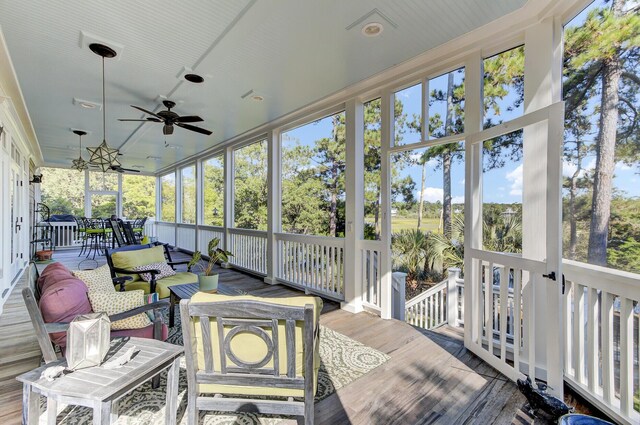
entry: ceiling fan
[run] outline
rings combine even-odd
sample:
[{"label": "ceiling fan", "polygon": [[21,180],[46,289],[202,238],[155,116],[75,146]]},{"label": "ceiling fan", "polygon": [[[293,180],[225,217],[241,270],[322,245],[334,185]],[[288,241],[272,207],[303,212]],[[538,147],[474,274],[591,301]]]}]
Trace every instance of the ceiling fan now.
[{"label": "ceiling fan", "polygon": [[[113,164],[109,167],[110,170],[115,171],[120,173],[129,172],[133,172],[138,173],[141,171],[137,169],[135,169],[123,168],[117,159],[116,159]],[[90,165],[90,168],[99,168],[98,166]]]},{"label": "ceiling fan", "polygon": [[167,110],[155,113],[134,105],[130,106],[152,116],[145,119],[119,119],[119,121],[124,121],[153,122],[164,123],[163,130],[163,135],[172,135],[174,130],[174,125],[188,130],[207,135],[212,135],[211,131],[195,126],[186,123],[202,122],[204,120],[198,116],[193,115],[189,116],[181,116],[170,110],[176,106],[175,102],[167,100],[163,100],[163,103]]}]

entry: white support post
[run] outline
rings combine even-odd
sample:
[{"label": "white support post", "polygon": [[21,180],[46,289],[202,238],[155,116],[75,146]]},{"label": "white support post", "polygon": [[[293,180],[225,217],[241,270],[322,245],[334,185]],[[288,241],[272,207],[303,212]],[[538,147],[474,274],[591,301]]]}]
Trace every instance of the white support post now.
[{"label": "white support post", "polygon": [[383,247],[381,251],[381,318],[386,319],[392,319],[392,275],[391,252],[391,165],[389,148],[390,148],[393,140],[394,130],[394,94],[386,88],[381,97],[381,217],[381,241]]},{"label": "white support post", "polygon": [[281,145],[279,132],[272,131],[267,134],[268,152],[268,166],[267,189],[268,193],[267,206],[268,210],[267,225],[267,275],[264,279],[265,283],[274,284],[278,283],[276,273],[279,259],[278,244],[275,237],[275,233],[281,232],[281,170]]},{"label": "white support post", "polygon": [[227,147],[224,153],[224,218],[223,222],[224,244],[224,249],[228,251],[232,251],[230,240],[229,228],[234,226],[234,207],[233,203],[234,185],[233,177],[234,173],[234,157],[232,147]]},{"label": "white support post", "polygon": [[[465,141],[465,237],[465,252],[470,252],[470,248],[477,249],[482,249],[482,154],[480,145],[473,146]],[[481,130],[482,124],[482,57],[479,50],[465,59],[465,133],[472,134]],[[464,336],[465,346],[470,347],[472,342],[479,341],[481,337],[478,333],[478,323],[481,319],[482,315],[478,308],[482,293],[479,289],[481,283],[474,280],[480,277],[480,269],[469,255],[465,255],[464,260],[465,274],[464,303],[464,321],[465,327]]]},{"label": "white support post", "polygon": [[461,270],[458,268],[448,268],[447,289],[447,322],[449,326],[458,327],[458,300],[457,281],[459,278]]},{"label": "white support post", "polygon": [[200,227],[204,221],[204,184],[203,163],[201,159],[198,159],[195,164],[195,173],[196,195],[196,202],[194,240],[194,250],[199,251]]},{"label": "white support post", "polygon": [[[562,112],[558,111],[562,116],[557,117],[553,113],[551,120],[525,127],[523,139],[523,257],[547,262],[547,273],[555,272],[556,282],[546,278],[541,284],[532,288],[532,292],[526,291],[523,295],[535,297],[529,319],[538,323],[535,327],[535,352],[536,366],[547,372],[546,377],[550,393],[562,399],[563,392],[564,343],[561,322],[562,318],[561,269],[561,178],[563,129]],[[529,113],[559,101],[561,95],[562,39],[562,28],[559,21],[554,22],[553,18],[548,18],[525,30],[525,67],[524,112]],[[538,184],[540,176],[547,176],[546,184]]]},{"label": "white support post", "polygon": [[116,197],[116,214],[119,218],[123,216],[123,190],[122,192],[123,184],[123,179],[124,175],[122,173],[118,173],[117,176],[118,187],[118,191]]},{"label": "white support post", "polygon": [[156,176],[156,192],[155,213],[156,211],[155,217],[155,221],[158,222],[162,220],[162,215],[161,217],[162,210],[162,206],[161,183],[161,178],[160,176]]},{"label": "white support post", "polygon": [[364,110],[362,102],[352,99],[346,103],[346,175],[345,181],[346,185],[346,232],[344,258],[345,300],[342,304],[342,308],[353,313],[357,313],[363,310],[362,303],[362,256],[360,252],[360,241],[364,236]]}]

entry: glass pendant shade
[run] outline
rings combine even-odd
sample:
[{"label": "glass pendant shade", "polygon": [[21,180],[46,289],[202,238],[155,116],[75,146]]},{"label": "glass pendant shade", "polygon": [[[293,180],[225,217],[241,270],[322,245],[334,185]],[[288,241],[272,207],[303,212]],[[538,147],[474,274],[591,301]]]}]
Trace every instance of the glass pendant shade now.
[{"label": "glass pendant shade", "polygon": [[80,156],[79,158],[72,161],[72,168],[80,172],[84,171],[84,170],[88,169],[88,163]]},{"label": "glass pendant shade", "polygon": [[110,148],[107,144],[105,140],[97,147],[93,148],[87,148],[91,155],[90,154],[89,164],[99,166],[103,172],[108,171],[115,162],[117,158],[118,153],[118,149]]},{"label": "glass pendant shade", "polygon": [[89,47],[93,52],[102,57],[102,97],[103,105],[102,109],[103,137],[103,141],[99,146],[92,148],[86,148],[90,153],[89,164],[91,165],[98,166],[104,173],[113,167],[119,165],[117,158],[119,151],[108,146],[106,140],[106,105],[105,84],[104,57],[111,58],[116,57],[116,52],[107,46],[100,44],[92,43]]},{"label": "glass pendant shade", "polygon": [[82,130],[73,130],[73,133],[79,136],[79,158],[72,161],[72,168],[80,172],[85,171],[88,167],[88,162],[82,158],[82,136],[88,134]]}]

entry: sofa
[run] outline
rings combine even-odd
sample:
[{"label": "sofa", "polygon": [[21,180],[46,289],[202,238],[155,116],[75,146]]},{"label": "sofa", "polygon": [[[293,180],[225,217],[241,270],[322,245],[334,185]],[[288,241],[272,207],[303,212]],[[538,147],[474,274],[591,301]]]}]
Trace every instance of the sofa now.
[{"label": "sofa", "polygon": [[[94,312],[89,297],[89,289],[83,280],[77,277],[65,266],[61,263],[51,263],[39,275],[34,264],[30,266],[31,282],[32,287],[23,290],[23,296],[37,332],[44,330],[48,335],[52,343],[59,346],[63,353],[66,346],[66,331],[57,332],[53,330],[65,329],[67,324],[77,316]],[[164,301],[150,303],[125,311],[110,315],[112,323],[116,321],[153,311],[153,320],[149,319],[150,325],[134,329],[111,329],[111,337],[132,337],[153,338],[165,341],[168,335],[168,328],[162,321],[161,310],[168,307],[168,303]],[[47,347],[43,347],[40,343],[44,353]],[[39,334],[39,343],[41,339]]]}]

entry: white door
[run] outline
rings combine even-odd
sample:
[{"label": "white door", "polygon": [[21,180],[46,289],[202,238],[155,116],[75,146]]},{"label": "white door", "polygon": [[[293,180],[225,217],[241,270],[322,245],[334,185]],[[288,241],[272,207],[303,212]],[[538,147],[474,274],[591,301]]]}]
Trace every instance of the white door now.
[{"label": "white door", "polygon": [[10,190],[9,198],[10,226],[10,274],[11,278],[15,277],[21,268],[23,261],[23,231],[27,228],[24,215],[23,200],[23,192],[24,182],[21,177],[23,173],[19,164],[19,153],[14,151],[10,174]]},{"label": "white door", "polygon": [[[563,103],[559,102],[516,119],[503,128],[494,127],[467,137],[467,160],[466,179],[470,184],[466,217],[469,230],[465,237],[465,345],[486,362],[513,380],[527,375],[547,382],[552,393],[561,396],[563,377],[562,365],[561,262],[561,204],[562,118],[564,114]],[[493,251],[483,244],[483,178],[485,174],[482,157],[484,141],[523,129],[522,175],[524,188],[522,198],[522,254],[517,254]]]}]

